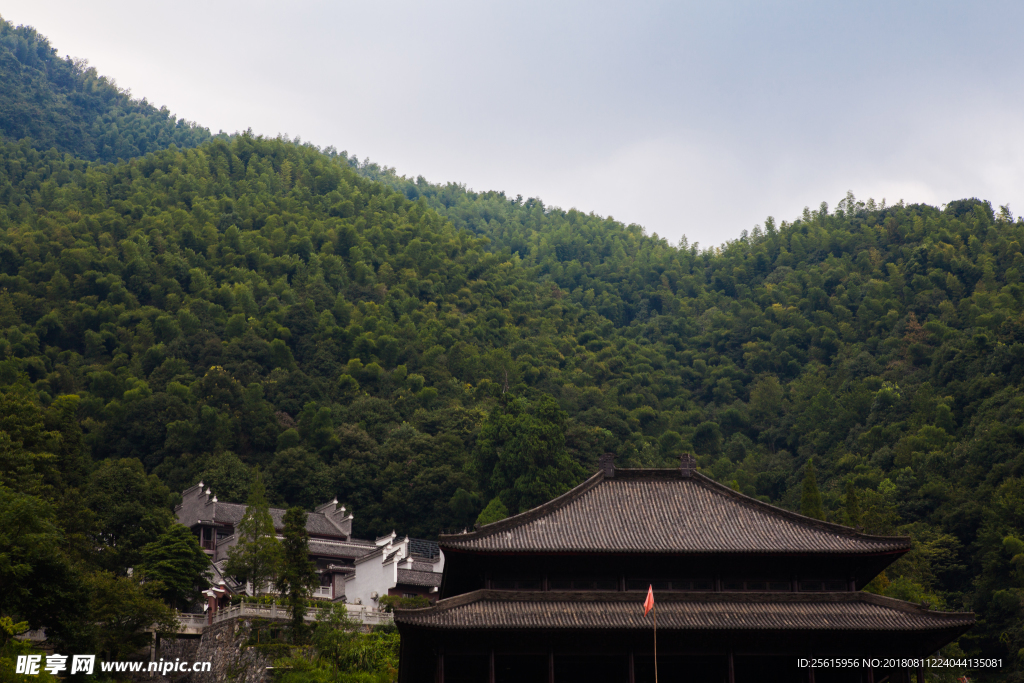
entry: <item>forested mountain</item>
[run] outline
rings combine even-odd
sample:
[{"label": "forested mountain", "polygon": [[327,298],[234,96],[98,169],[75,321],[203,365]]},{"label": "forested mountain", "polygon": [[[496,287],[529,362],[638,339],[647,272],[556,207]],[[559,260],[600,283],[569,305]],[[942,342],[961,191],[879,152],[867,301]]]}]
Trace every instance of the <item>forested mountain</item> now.
[{"label": "forested mountain", "polygon": [[180,147],[193,147],[211,138],[208,130],[190,122],[176,118],[165,108],[158,109],[144,100],[135,100],[112,81],[100,75],[83,60],[61,59],[45,37],[28,27],[16,27],[0,18],[0,139],[15,140],[30,138],[37,149],[47,150],[52,147],[80,158],[107,162],[130,158],[174,144]]},{"label": "forested mountain", "polygon": [[[800,510],[801,486],[813,464],[826,518],[877,532],[911,534],[917,546],[872,588],[905,599],[979,612],[982,621],[959,645],[966,651],[1005,659],[1004,676],[1020,676],[1024,643],[1024,456],[1024,282],[1024,222],[973,198],[938,207],[844,200],[777,224],[773,219],[721,247],[673,246],[633,225],[518,198],[407,179],[332,151],[244,134],[182,150],[198,140],[146,136],[148,152],[119,163],[66,143],[50,122],[32,137],[0,145],[0,493],[46,522],[34,532],[60,539],[65,555],[31,560],[93,596],[162,547],[173,547],[168,509],[174,494],[202,478],[222,500],[244,500],[256,467],[265,474],[274,502],[312,506],[336,496],[355,510],[358,536],[397,531],[428,537],[490,516],[527,509],[584,479],[604,451],[616,452],[618,466],[668,466],[692,449],[703,472],[748,494]],[[15,596],[0,600],[0,610],[52,624],[70,641],[85,627],[55,601],[50,614]],[[38,120],[60,122],[85,114],[74,99],[55,98]],[[37,69],[0,108],[23,97],[44,72],[19,60],[22,71]]]}]

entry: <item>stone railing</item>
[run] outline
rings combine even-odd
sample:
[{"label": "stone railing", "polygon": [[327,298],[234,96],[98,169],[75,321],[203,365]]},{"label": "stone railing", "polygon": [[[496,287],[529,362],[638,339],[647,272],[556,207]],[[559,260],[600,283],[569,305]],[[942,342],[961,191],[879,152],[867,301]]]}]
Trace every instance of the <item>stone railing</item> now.
[{"label": "stone railing", "polygon": [[363,605],[346,604],[347,614],[351,619],[358,621],[365,626],[372,626],[380,624],[393,623],[393,613],[377,611],[367,606]]},{"label": "stone railing", "polygon": [[[285,620],[290,619],[290,609],[286,606],[274,604],[243,603],[225,608],[215,613],[212,619],[212,623],[218,623],[232,619],[249,618],[258,618],[276,620]],[[316,617],[316,609],[309,609],[304,617],[305,621],[314,621]]]},{"label": "stone railing", "polygon": [[[252,603],[240,603],[219,611],[213,615],[212,623],[219,623],[226,620],[244,618],[257,618],[286,620],[291,618],[290,610],[287,606],[273,604],[269,605]],[[380,612],[363,605],[346,605],[348,616],[364,625],[369,626],[392,622],[394,616],[390,613]],[[314,607],[307,610],[304,621],[311,622],[316,620],[318,610]]]},{"label": "stone railing", "polygon": [[208,622],[208,618],[206,614],[198,613],[179,613],[177,617],[179,624],[177,634],[196,635],[201,634],[205,628]]}]

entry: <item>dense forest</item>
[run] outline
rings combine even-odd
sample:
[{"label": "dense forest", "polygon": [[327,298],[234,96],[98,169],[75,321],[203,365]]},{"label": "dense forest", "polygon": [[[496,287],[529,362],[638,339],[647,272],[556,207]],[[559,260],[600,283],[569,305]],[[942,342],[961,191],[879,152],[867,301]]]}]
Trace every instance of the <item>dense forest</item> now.
[{"label": "dense forest", "polygon": [[[915,538],[915,548],[871,587],[890,596],[979,613],[979,623],[958,645],[964,652],[1005,659],[1004,680],[1024,681],[1024,281],[1024,222],[982,200],[964,198],[940,207],[858,201],[852,194],[785,222],[771,219],[721,246],[673,245],[639,227],[529,199],[410,179],[342,152],[247,133],[219,137],[131,97],[80,64],[61,59],[34,30],[3,24],[0,28],[0,494],[0,578],[22,589],[0,598],[0,614],[47,626],[59,643],[98,642],[110,652],[135,628],[133,608],[152,622],[188,598],[186,587],[152,596],[127,574],[183,547],[170,520],[174,494],[202,478],[222,500],[244,501],[257,470],[264,475],[272,503],[311,507],[336,496],[355,510],[357,536],[391,531],[425,537],[527,509],[587,478],[605,451],[626,467],[672,466],[682,452],[696,452],[701,471],[751,496],[800,510],[802,483],[815,476],[825,519]],[[86,602],[110,618],[82,620]]]}]

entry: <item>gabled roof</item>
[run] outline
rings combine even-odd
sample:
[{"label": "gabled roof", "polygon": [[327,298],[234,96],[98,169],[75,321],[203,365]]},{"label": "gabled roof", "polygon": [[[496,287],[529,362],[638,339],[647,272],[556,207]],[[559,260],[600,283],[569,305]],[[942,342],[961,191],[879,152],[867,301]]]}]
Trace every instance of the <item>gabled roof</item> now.
[{"label": "gabled roof", "polygon": [[[932,611],[910,603],[863,592],[834,593],[661,593],[657,599],[658,628],[673,630],[747,630],[758,629],[816,631],[920,631],[945,630],[964,632],[975,623],[974,614]],[[429,608],[395,611],[396,624],[441,629],[624,629],[651,630],[651,617],[644,617],[641,592],[525,592],[478,590],[441,601]]]},{"label": "gabled roof", "polygon": [[430,587],[439,587],[441,584],[442,574],[439,572],[399,569],[397,570],[397,584]]},{"label": "gabled roof", "polygon": [[[201,484],[186,489],[182,494],[183,502],[174,509],[180,523],[191,527],[199,523],[226,524],[236,526],[240,523],[248,505],[217,501],[216,496],[211,497],[208,490],[204,493]],[[347,539],[349,535],[329,518],[324,511],[329,508],[333,510],[328,504],[306,514],[306,529],[313,536]],[[281,532],[285,526],[283,520],[286,510],[272,507],[269,510],[276,531]],[[351,539],[357,543],[369,543],[372,549],[372,542]]]},{"label": "gabled roof", "polygon": [[362,557],[374,551],[374,545],[366,543],[352,542],[354,538],[347,541],[328,541],[323,539],[311,538],[308,545],[309,553],[314,556],[353,559]]},{"label": "gabled roof", "polygon": [[704,475],[679,469],[613,469],[610,477],[604,469],[571,491],[536,508],[467,533],[440,536],[439,543],[444,552],[526,553],[601,553],[706,554],[715,553],[884,554],[905,552],[911,547],[910,538],[870,536],[844,526],[819,521],[758,501],[717,483]]},{"label": "gabled roof", "polygon": [[[248,507],[244,504],[217,502],[213,522],[236,525],[241,522]],[[306,527],[309,534],[337,537],[341,537],[345,535],[321,513],[307,512]],[[284,530],[284,515],[287,510],[270,507],[269,511],[276,531]]]}]

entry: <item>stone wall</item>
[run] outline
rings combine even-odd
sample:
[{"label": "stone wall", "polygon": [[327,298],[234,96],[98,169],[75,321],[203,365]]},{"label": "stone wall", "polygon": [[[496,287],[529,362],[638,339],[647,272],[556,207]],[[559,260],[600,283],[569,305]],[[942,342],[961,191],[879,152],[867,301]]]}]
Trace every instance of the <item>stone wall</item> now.
[{"label": "stone wall", "polygon": [[178,660],[192,662],[211,662],[211,670],[206,672],[169,673],[165,676],[144,675],[136,679],[140,683],[238,683],[270,683],[271,677],[267,667],[272,666],[272,659],[255,647],[241,648],[248,636],[250,624],[248,620],[231,620],[208,626],[200,638],[161,639],[157,654],[157,660],[171,661]]}]

